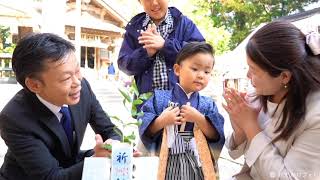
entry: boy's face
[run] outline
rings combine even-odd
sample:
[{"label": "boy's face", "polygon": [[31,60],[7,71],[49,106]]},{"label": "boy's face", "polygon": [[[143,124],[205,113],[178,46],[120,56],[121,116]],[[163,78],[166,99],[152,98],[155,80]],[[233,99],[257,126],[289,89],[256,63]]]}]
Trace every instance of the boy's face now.
[{"label": "boy's face", "polygon": [[30,91],[32,91],[40,96],[47,101],[57,106],[62,106],[63,104],[72,105],[77,104],[80,99],[81,81],[82,77],[80,71],[79,63],[77,61],[74,52],[71,52],[62,59],[55,62],[45,62],[45,68],[43,72],[39,74],[39,80],[33,79],[30,81],[34,81],[35,89]]},{"label": "boy's face", "polygon": [[144,10],[151,18],[156,24],[160,22],[164,19],[168,9],[168,0],[140,0],[141,5],[143,6]]},{"label": "boy's face", "polygon": [[181,86],[186,92],[187,93],[199,91],[205,88],[207,85],[209,81],[211,74],[212,68],[213,70],[214,59],[212,55],[208,53],[198,53],[193,56],[189,57],[186,59],[182,61],[180,65],[176,64],[174,66],[175,74],[180,77],[179,78],[180,84]]}]

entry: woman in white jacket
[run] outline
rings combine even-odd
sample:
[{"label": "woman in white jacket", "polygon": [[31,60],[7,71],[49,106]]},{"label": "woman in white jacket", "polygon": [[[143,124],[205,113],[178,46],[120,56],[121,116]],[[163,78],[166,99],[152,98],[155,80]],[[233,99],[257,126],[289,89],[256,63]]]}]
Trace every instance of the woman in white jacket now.
[{"label": "woman in white jacket", "polygon": [[[241,172],[234,176],[235,179],[255,179],[260,180],[283,179],[287,180],[290,179],[299,180],[303,179],[316,180],[320,179],[320,54],[320,36],[316,33],[311,33],[304,35],[300,30],[290,23],[277,21],[267,24],[255,33],[249,41],[246,48],[247,58],[247,63],[249,67],[247,75],[255,89],[254,95],[245,95],[232,89],[226,89],[224,95],[226,102],[223,106],[229,114],[231,123],[234,131],[226,143],[229,153],[232,158],[237,158],[244,154],[245,163]],[[254,97],[250,102],[247,97]],[[253,102],[259,105],[253,107]]]}]

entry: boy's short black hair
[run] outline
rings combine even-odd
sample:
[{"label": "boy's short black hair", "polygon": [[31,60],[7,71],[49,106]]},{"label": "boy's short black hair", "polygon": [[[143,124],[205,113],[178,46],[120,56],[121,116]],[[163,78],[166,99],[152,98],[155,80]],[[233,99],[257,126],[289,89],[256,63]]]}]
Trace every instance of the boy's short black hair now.
[{"label": "boy's short black hair", "polygon": [[68,54],[73,51],[74,53],[75,49],[72,43],[62,38],[57,35],[50,33],[33,33],[28,35],[19,41],[13,53],[12,60],[12,66],[16,76],[17,81],[26,89],[25,80],[28,77],[38,78],[38,74],[42,72],[45,68],[45,62],[54,62],[62,59]]},{"label": "boy's short black hair", "polygon": [[197,54],[197,53],[201,53],[210,54],[214,57],[215,50],[214,49],[211,45],[205,42],[190,42],[183,46],[183,47],[178,54],[176,60],[176,64],[178,64],[180,65],[184,60]]}]

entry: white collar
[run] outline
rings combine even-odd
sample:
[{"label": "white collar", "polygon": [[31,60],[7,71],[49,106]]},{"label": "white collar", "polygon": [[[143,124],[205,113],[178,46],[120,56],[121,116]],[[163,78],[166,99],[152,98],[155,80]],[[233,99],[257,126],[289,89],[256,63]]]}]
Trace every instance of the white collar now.
[{"label": "white collar", "polygon": [[176,83],[183,91],[185,93],[189,100],[191,96],[194,92],[191,92],[187,94],[183,88],[179,83]]},{"label": "white collar", "polygon": [[[41,95],[36,94],[36,95],[40,102],[44,104],[49,110],[55,114],[59,121],[60,121],[60,120],[62,116],[63,115],[59,112],[61,109],[61,107],[55,105],[47,101],[40,96]],[[68,105],[64,105],[62,106],[66,106]]]}]

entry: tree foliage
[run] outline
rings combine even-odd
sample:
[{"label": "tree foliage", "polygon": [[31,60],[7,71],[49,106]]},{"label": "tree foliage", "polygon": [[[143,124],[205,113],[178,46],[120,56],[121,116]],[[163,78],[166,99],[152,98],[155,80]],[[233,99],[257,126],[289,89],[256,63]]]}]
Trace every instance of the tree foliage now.
[{"label": "tree foliage", "polygon": [[218,27],[214,27],[214,26],[210,17],[209,9],[207,8],[202,8],[200,9],[196,7],[192,0],[170,0],[171,4],[170,5],[177,7],[185,15],[189,18],[195,23],[202,34],[205,38],[207,42],[211,44],[214,48],[216,53],[214,54],[218,55],[222,54],[227,51],[229,50],[229,46],[228,46],[231,35],[223,26]]},{"label": "tree foliage", "polygon": [[9,38],[10,34],[10,29],[11,28],[0,25],[0,53],[13,53],[14,47],[15,49],[15,44],[9,43],[7,43],[7,39]]},{"label": "tree foliage", "polygon": [[5,48],[6,39],[9,37],[10,33],[10,29],[11,28],[0,25],[0,40],[1,46],[0,44],[0,49]]},{"label": "tree foliage", "polygon": [[204,36],[207,42],[211,44],[214,48],[217,55],[222,54],[227,51],[229,50],[228,44],[230,39],[231,35],[225,28],[224,26],[218,27],[214,27],[211,20],[209,16],[203,16],[202,14],[207,13],[205,12],[200,13],[194,15],[190,17],[192,17],[194,22]]},{"label": "tree foliage", "polygon": [[250,32],[252,30],[260,24],[264,22],[269,22],[280,17],[288,15],[294,12],[304,11],[304,7],[310,4],[319,1],[317,0],[298,0],[300,1],[292,0],[191,0],[192,2],[197,8],[194,12],[196,14],[203,14],[204,10],[207,13],[203,15],[208,15],[210,19],[213,26],[226,28],[232,35],[230,41],[229,47],[232,49],[236,47]]}]

